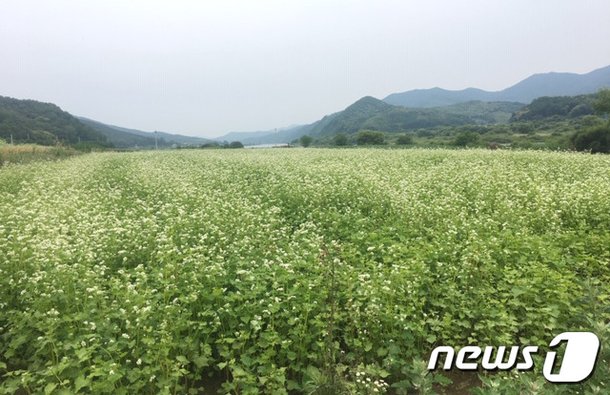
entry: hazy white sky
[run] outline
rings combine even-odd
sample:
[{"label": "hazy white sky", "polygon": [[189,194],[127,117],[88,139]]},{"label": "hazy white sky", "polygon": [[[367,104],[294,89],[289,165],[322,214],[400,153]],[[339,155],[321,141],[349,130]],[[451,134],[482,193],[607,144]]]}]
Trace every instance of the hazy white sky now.
[{"label": "hazy white sky", "polygon": [[448,0],[394,1],[390,0],[348,1],[257,1],[47,0],[0,0],[0,95],[54,102],[69,112],[111,124],[145,130],[160,130],[200,136],[217,136],[229,131],[252,131],[312,122],[331,112],[339,111],[365,94],[381,98],[393,92],[438,86],[451,90],[472,86],[490,90],[500,90],[534,73],[553,71],[586,72],[610,64],[610,0]]}]

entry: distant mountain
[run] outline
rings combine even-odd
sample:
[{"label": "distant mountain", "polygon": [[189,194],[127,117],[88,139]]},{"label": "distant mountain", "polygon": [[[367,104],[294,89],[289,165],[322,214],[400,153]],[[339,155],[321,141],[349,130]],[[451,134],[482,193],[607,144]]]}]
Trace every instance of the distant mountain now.
[{"label": "distant mountain", "polygon": [[470,101],[490,101],[495,99],[494,92],[490,92],[474,88],[469,88],[462,90],[447,90],[436,87],[429,89],[419,89],[398,93],[391,94],[382,100],[386,103],[399,106],[421,108],[444,106]]},{"label": "distant mountain", "polygon": [[368,96],[357,101],[342,111],[325,116],[320,120],[311,124],[275,131],[235,134],[230,137],[248,144],[287,143],[306,134],[318,137],[330,136],[339,133],[352,133],[364,129],[379,130],[389,132],[402,132],[415,129],[446,125],[451,126],[470,124],[480,124],[503,123],[513,120],[540,119],[546,113],[564,114],[566,107],[573,116],[586,114],[591,112],[590,102],[584,103],[579,102],[573,107],[566,98],[559,104],[561,100],[541,101],[526,110],[521,110],[526,104],[545,96],[571,96],[591,94],[605,87],[610,87],[610,65],[585,74],[565,73],[552,73],[535,74],[512,86],[501,91],[492,92],[474,88],[452,91],[439,88],[413,90],[405,92],[392,94],[381,100]]},{"label": "distant mountain", "polygon": [[300,137],[299,131],[304,125],[294,125],[267,131],[243,132],[231,132],[217,138],[213,139],[218,142],[226,142],[239,141],[246,145],[270,144],[283,143],[288,142]]},{"label": "distant mountain", "polygon": [[85,125],[72,115],[62,110],[54,104],[40,102],[32,100],[22,100],[0,96],[0,137],[8,141],[12,140],[16,143],[34,143],[44,145],[53,145],[59,143],[69,145],[80,143],[92,143],[104,145],[108,143],[104,135]]},{"label": "distant mountain", "polygon": [[368,96],[360,99],[342,111],[326,116],[320,120],[311,124],[288,129],[280,132],[263,135],[257,135],[252,140],[244,139],[248,144],[259,144],[288,143],[306,134],[315,137],[322,138],[332,136],[339,133],[351,134],[366,129],[388,132],[403,132],[416,129],[440,126],[452,126],[472,124],[491,124],[508,122],[512,115],[525,106],[521,103],[507,102],[490,102],[474,101],[447,106],[430,108],[407,108],[399,106],[394,106],[372,97]]},{"label": "distant mountain", "polygon": [[595,93],[601,88],[610,87],[610,65],[585,74],[565,73],[559,73],[553,72],[533,75],[510,87],[500,91],[493,92],[472,88],[454,91],[438,88],[414,90],[392,94],[383,99],[386,103],[399,106],[420,108],[441,106],[476,100],[481,101],[503,101],[529,103],[536,98],[546,96],[570,96]]},{"label": "distant mountain", "polygon": [[265,131],[245,132],[231,132],[219,137],[213,139],[219,142],[244,141],[242,140],[254,139],[274,133],[274,131],[270,130]]},{"label": "distant mountain", "polygon": [[84,124],[106,137],[108,141],[118,148],[151,148],[155,147],[155,133],[157,140],[157,145],[160,147],[183,146],[197,146],[209,143],[213,141],[205,138],[186,136],[162,132],[148,132],[109,125],[83,117],[77,118]]}]

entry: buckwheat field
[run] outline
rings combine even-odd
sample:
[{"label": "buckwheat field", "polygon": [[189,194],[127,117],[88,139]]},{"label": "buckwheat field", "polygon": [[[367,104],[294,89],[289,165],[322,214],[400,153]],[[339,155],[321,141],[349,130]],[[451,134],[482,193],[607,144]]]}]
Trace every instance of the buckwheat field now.
[{"label": "buckwheat field", "polygon": [[610,375],[609,353],[610,289],[610,156],[541,152],[351,149],[271,149],[263,150],[198,150],[88,154],[60,161],[0,167],[0,392],[7,393],[287,393],[439,393],[452,379],[457,387],[463,376],[425,369],[431,350],[438,345],[546,345],[560,331],[590,330],[599,335],[603,347],[594,376],[585,382],[573,386],[549,385],[539,373],[541,360],[532,373],[476,374],[476,393],[506,393],[602,393]]}]

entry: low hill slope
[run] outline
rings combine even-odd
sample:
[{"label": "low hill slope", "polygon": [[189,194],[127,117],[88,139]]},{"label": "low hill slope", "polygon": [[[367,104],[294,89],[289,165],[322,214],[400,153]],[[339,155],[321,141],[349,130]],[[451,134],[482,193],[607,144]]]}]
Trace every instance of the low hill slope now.
[{"label": "low hill slope", "polygon": [[159,147],[182,146],[197,146],[212,142],[208,139],[163,132],[147,132],[134,129],[130,129],[106,124],[83,117],[79,117],[80,121],[106,137],[116,148],[151,148],[155,147],[155,136]]},{"label": "low hill slope", "polygon": [[0,96],[0,138],[17,143],[31,143],[45,145],[63,144],[70,145],[86,142],[96,143],[103,145],[109,143],[104,135],[82,123],[78,119],[54,104],[40,102],[32,100],[22,100]]}]

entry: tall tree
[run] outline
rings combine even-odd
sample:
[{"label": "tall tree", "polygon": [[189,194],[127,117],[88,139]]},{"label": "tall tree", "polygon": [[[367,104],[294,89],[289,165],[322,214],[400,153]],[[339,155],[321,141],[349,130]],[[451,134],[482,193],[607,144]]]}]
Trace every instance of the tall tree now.
[{"label": "tall tree", "polygon": [[606,114],[610,114],[610,89],[603,89],[598,92],[597,97],[594,103],[594,107],[599,113]]},{"label": "tall tree", "polygon": [[313,141],[313,139],[311,136],[307,135],[303,135],[300,139],[300,142],[303,147],[309,147]]}]

